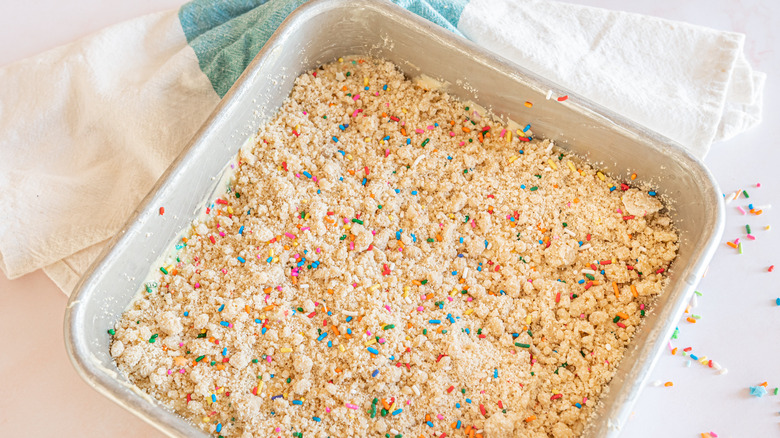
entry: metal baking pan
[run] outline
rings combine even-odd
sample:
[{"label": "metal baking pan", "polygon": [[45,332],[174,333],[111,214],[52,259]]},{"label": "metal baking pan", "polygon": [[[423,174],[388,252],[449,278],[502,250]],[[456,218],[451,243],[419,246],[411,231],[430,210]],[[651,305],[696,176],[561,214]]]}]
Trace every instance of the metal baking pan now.
[{"label": "metal baking pan", "polygon": [[[532,122],[535,136],[549,138],[618,178],[627,178],[629,171],[650,178],[657,191],[671,201],[671,215],[681,237],[678,259],[673,264],[667,289],[636,334],[583,437],[617,437],[651,371],[714,252],[724,226],[724,206],[717,185],[703,164],[679,145],[495,55],[388,2],[361,0],[314,0],[299,8],[284,21],[171,167],[165,173],[95,264],[90,268],[69,301],[64,323],[66,348],[77,371],[94,388],[170,436],[207,437],[205,433],[137,390],[119,372],[109,354],[108,332],[140,289],[151,267],[196,216],[215,184],[243,143],[280,108],[298,74],[345,55],[382,57],[396,64],[411,78],[424,74],[443,82],[445,91],[489,109],[496,115],[523,123]],[[564,102],[545,99],[548,91],[570,97]],[[165,216],[158,215],[159,206],[165,206]]]}]

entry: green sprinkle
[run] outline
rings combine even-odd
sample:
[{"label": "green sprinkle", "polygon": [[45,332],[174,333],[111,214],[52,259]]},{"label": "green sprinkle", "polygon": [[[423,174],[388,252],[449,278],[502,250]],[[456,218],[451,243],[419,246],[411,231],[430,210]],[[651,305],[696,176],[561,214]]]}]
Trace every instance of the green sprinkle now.
[{"label": "green sprinkle", "polygon": [[197,336],[197,338],[205,338],[207,335],[207,333],[199,333]]},{"label": "green sprinkle", "polygon": [[365,223],[362,220],[353,218],[352,220],[351,218],[351,222],[356,223],[363,225]]},{"label": "green sprinkle", "polygon": [[586,277],[590,280],[595,280],[595,277],[591,274],[585,274]]},{"label": "green sprinkle", "polygon": [[114,329],[110,329],[106,332],[112,336],[116,334],[114,333],[116,333]]},{"label": "green sprinkle", "polygon": [[382,209],[384,207],[382,205],[378,205],[377,207],[378,209]]},{"label": "green sprinkle", "polygon": [[160,270],[163,274],[168,275],[168,271],[163,267],[160,267]]},{"label": "green sprinkle", "polygon": [[238,198],[240,198],[240,193],[235,193],[235,197]]},{"label": "green sprinkle", "polygon": [[534,191],[538,190],[538,186],[533,186],[535,187],[531,187],[530,190],[530,191]]},{"label": "green sprinkle", "polygon": [[616,323],[620,321],[620,316],[615,316],[613,319],[613,323]]},{"label": "green sprinkle", "polygon": [[751,229],[749,224],[745,226],[746,228],[747,233],[748,235],[751,234]]},{"label": "green sprinkle", "polygon": [[345,76],[347,77],[351,76],[351,72],[347,72]]},{"label": "green sprinkle", "polygon": [[516,342],[515,345],[516,346],[522,348],[530,348],[530,344]]},{"label": "green sprinkle", "polygon": [[423,335],[427,335],[427,329],[423,329]]},{"label": "green sprinkle", "polygon": [[196,362],[198,362],[202,361],[205,357],[205,355],[201,355],[203,356],[198,356],[200,357],[196,358]]},{"label": "green sprinkle", "polygon": [[395,325],[393,324],[388,324],[383,327],[383,330],[389,330],[395,328]]},{"label": "green sprinkle", "polygon": [[429,281],[426,279],[424,280],[423,281],[422,279],[421,284],[424,285]]},{"label": "green sprinkle", "polygon": [[422,142],[421,146],[424,147],[429,143],[430,139],[428,138],[427,138]]},{"label": "green sprinkle", "polygon": [[434,239],[433,238],[429,238],[425,240],[429,243],[433,243],[434,241]]},{"label": "green sprinkle", "polygon": [[340,238],[340,240],[342,240],[346,239],[347,236],[346,235],[342,235]]},{"label": "green sprinkle", "polygon": [[468,106],[466,106],[465,109],[467,111],[469,111],[470,107]]},{"label": "green sprinkle", "polygon": [[742,192],[745,197],[745,198],[749,198],[749,195],[746,190],[742,190],[744,191]]},{"label": "green sprinkle", "polygon": [[568,226],[566,222],[563,222],[562,225],[563,227],[567,227]]},{"label": "green sprinkle", "polygon": [[255,364],[259,362],[258,359],[254,358],[256,359],[252,359],[252,363],[256,363]]}]

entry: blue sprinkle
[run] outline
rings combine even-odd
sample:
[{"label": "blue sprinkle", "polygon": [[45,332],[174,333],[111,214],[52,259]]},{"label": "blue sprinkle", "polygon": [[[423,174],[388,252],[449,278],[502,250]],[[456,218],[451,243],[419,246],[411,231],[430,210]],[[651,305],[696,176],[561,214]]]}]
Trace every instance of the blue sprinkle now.
[{"label": "blue sprinkle", "polygon": [[220,422],[216,427],[216,431],[217,433],[221,432],[222,428],[222,426]]},{"label": "blue sprinkle", "polygon": [[379,373],[379,370],[377,369],[378,370],[374,370],[371,375],[372,377],[376,377]]},{"label": "blue sprinkle", "polygon": [[432,422],[431,421],[427,421],[426,423],[429,427],[433,428],[434,426]]},{"label": "blue sprinkle", "polygon": [[340,140],[335,136],[333,136],[332,139],[334,142],[338,142]]},{"label": "blue sprinkle", "polygon": [[[347,332],[348,334],[352,334],[352,330],[351,328],[347,328]],[[349,320],[352,318],[350,317],[349,317],[350,319],[346,320],[348,321],[347,322],[349,322]]]},{"label": "blue sprinkle", "polygon": [[219,307],[218,312],[224,311],[223,310],[225,306],[225,304],[223,304]]},{"label": "blue sprinkle", "polygon": [[[776,305],[780,306],[780,298],[776,298]],[[188,312],[185,312],[185,316],[187,316],[186,313]]]},{"label": "blue sprinkle", "polygon": [[469,398],[468,399],[467,397],[466,402],[470,404],[472,403],[472,400]]},{"label": "blue sprinkle", "polygon": [[394,189],[395,193],[398,194],[400,193],[400,190],[398,189]]},{"label": "blue sprinkle", "polygon": [[338,125],[339,129],[343,131],[347,128],[346,127],[342,125]]},{"label": "blue sprinkle", "polygon": [[227,347],[223,348],[222,354],[223,356],[227,356],[227,348],[225,348]]},{"label": "blue sprinkle", "polygon": [[365,90],[369,90],[369,86],[365,86],[364,89]]},{"label": "blue sprinkle", "polygon": [[447,317],[448,320],[452,323],[456,322],[455,321],[451,314],[448,314]]},{"label": "blue sprinkle", "polygon": [[440,125],[436,122],[435,124],[434,122],[434,126],[437,127]]},{"label": "blue sprinkle", "polygon": [[[459,258],[463,258],[464,256],[464,254],[460,253],[456,256]],[[453,275],[455,275],[454,273]]]},{"label": "blue sprinkle", "polygon": [[469,328],[465,328],[465,332],[468,334],[470,334],[470,330]]},{"label": "blue sprinkle", "polygon": [[459,408],[461,407],[460,403],[456,403],[456,408],[460,409]]},{"label": "blue sprinkle", "polygon": [[241,226],[239,230],[239,234],[241,235],[243,234],[244,226]]},{"label": "blue sprinkle", "polygon": [[343,181],[343,177],[339,177],[339,181]]},{"label": "blue sprinkle", "polygon": [[401,240],[401,232],[404,230],[400,230],[396,232],[396,238],[397,240]]},{"label": "blue sprinkle", "polygon": [[577,402],[579,403],[575,403],[575,406],[579,409],[581,409],[582,406],[581,403]]},{"label": "blue sprinkle", "polygon": [[350,322],[353,318],[352,316],[347,316],[346,321],[346,322]]},{"label": "blue sprinkle", "polygon": [[411,139],[409,138],[407,138],[406,144],[409,145],[411,143]]},{"label": "blue sprinkle", "polygon": [[[454,275],[452,276],[457,275],[457,271],[452,271],[451,274]],[[460,253],[459,256],[461,255]]]},{"label": "blue sprinkle", "polygon": [[603,275],[605,274],[605,270],[601,270],[600,272],[602,276]]},{"label": "blue sprinkle", "polygon": [[365,186],[367,182],[367,178],[364,177],[362,181],[362,185]]},{"label": "blue sprinkle", "polygon": [[528,132],[526,131],[530,130],[531,126],[529,123],[523,130],[523,132]]},{"label": "blue sprinkle", "polygon": [[382,139],[385,141],[388,141],[390,138],[390,136],[386,136]]},{"label": "blue sprinkle", "polygon": [[458,420],[456,424],[456,429],[460,429],[461,427],[461,420]]},{"label": "blue sprinkle", "polygon": [[313,420],[317,422],[321,422],[321,419],[318,417],[315,416],[311,418],[313,419]]},{"label": "blue sprinkle", "polygon": [[[189,316],[189,312],[187,311],[185,311],[184,314],[185,317]],[[778,304],[780,304],[779,302]]]},{"label": "blue sprinkle", "polygon": [[262,321],[261,319],[255,319],[254,321],[259,324],[263,322]]},{"label": "blue sprinkle", "polygon": [[317,339],[317,341],[322,341],[326,336],[327,338],[328,333],[327,332],[323,332],[322,335],[321,333]]},{"label": "blue sprinkle", "polygon": [[330,341],[327,342],[328,348],[332,348],[333,344],[332,345],[332,341],[328,340]]},{"label": "blue sprinkle", "polygon": [[305,171],[303,171],[302,174],[308,178],[312,179],[312,175],[309,172]]},{"label": "blue sprinkle", "polygon": [[385,91],[386,91],[388,87],[386,84],[385,85],[384,84],[382,88],[384,92]]},{"label": "blue sprinkle", "polygon": [[417,239],[416,240],[416,235],[412,233],[413,234],[410,234],[413,240],[413,243],[416,243]]},{"label": "blue sprinkle", "polygon": [[342,156],[345,156],[345,151],[342,150],[338,150],[338,153],[342,154]]},{"label": "blue sprinkle", "polygon": [[222,321],[221,320],[220,325],[227,327],[229,327],[230,323],[226,321]]},{"label": "blue sprinkle", "polygon": [[462,243],[460,244],[464,243],[464,241],[463,237],[460,237],[459,239],[459,243]]},{"label": "blue sprinkle", "polygon": [[265,334],[267,331],[268,330],[267,327],[262,327],[261,334]]},{"label": "blue sprinkle", "polygon": [[271,396],[271,400],[276,400],[274,399],[282,398],[282,395],[277,395],[272,397]]},{"label": "blue sprinkle", "polygon": [[584,279],[580,279],[578,282],[578,284],[582,284],[586,282],[585,281]]},{"label": "blue sprinkle", "polygon": [[748,205],[748,206],[750,210],[754,209],[752,202],[751,204]]},{"label": "blue sprinkle", "polygon": [[581,246],[585,243],[583,241],[578,241],[579,246]]},{"label": "blue sprinkle", "polygon": [[301,405],[304,403],[300,400],[293,400],[292,403],[294,405]]},{"label": "blue sprinkle", "polygon": [[692,354],[690,354],[690,358],[694,360],[698,360],[698,357],[696,355]]},{"label": "blue sprinkle", "polygon": [[454,158],[452,156],[448,156],[447,158],[448,160],[452,160]]},{"label": "blue sprinkle", "polygon": [[432,319],[428,321],[430,322],[428,323],[435,324],[440,324],[441,322],[440,320],[436,319]]},{"label": "blue sprinkle", "polygon": [[390,358],[391,362],[393,360],[395,360],[395,358],[393,354]]},{"label": "blue sprinkle", "polygon": [[216,402],[217,400],[217,398],[215,394],[212,394],[211,399],[212,397],[212,402]]},{"label": "blue sprinkle", "polygon": [[244,258],[239,256],[238,258],[237,256],[237,260],[242,263],[244,263],[247,261]]},{"label": "blue sprinkle", "polygon": [[392,412],[393,417],[394,416],[399,414],[403,412],[403,409],[400,409],[400,408]]},{"label": "blue sprinkle", "polygon": [[371,353],[377,355],[379,354],[378,350],[372,347],[368,347],[367,350]]},{"label": "blue sprinkle", "polygon": [[522,150],[517,151],[520,153],[518,154],[524,154],[524,151]]},{"label": "blue sprinkle", "polygon": [[543,240],[539,240],[539,242],[538,240],[539,244],[543,244]]},{"label": "blue sprinkle", "polygon": [[610,192],[614,191],[615,189],[616,191],[616,186],[611,186],[609,189]]},{"label": "blue sprinkle", "polygon": [[650,191],[647,193],[651,196],[656,196],[656,192],[654,191]]},{"label": "blue sprinkle", "polygon": [[271,263],[273,259],[273,257],[268,257],[266,260],[267,263]]},{"label": "blue sprinkle", "polygon": [[418,192],[414,190],[412,191],[411,192],[412,195],[417,195],[418,193]]},{"label": "blue sprinkle", "polygon": [[484,244],[486,249],[487,249],[489,244],[487,239],[486,241],[485,239]]},{"label": "blue sprinkle", "polygon": [[493,377],[496,379],[498,378],[498,369],[494,369]]},{"label": "blue sprinkle", "polygon": [[510,221],[513,222],[515,222],[515,218],[514,217],[510,217]]},{"label": "blue sprinkle", "polygon": [[523,184],[520,185],[521,189],[525,189],[526,186]]}]

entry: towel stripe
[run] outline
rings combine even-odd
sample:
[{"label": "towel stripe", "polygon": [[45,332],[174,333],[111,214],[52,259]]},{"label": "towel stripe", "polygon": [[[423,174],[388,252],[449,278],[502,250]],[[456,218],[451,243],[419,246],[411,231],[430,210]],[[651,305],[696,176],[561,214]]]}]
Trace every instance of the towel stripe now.
[{"label": "towel stripe", "polygon": [[[208,77],[216,93],[222,98],[255,56],[286,17],[307,0],[194,0],[182,6],[178,14],[183,31],[189,44],[196,53],[201,71]],[[462,35],[457,29],[461,14],[469,0],[392,0],[398,5],[450,31]]]}]

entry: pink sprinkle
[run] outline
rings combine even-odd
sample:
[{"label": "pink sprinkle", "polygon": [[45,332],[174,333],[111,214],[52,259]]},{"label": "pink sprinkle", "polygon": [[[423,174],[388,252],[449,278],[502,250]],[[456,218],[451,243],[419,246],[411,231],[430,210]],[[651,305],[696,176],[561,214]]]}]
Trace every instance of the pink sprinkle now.
[{"label": "pink sprinkle", "polygon": [[318,181],[316,176],[312,176],[313,181],[316,183],[318,182],[316,181]]},{"label": "pink sprinkle", "polygon": [[183,368],[179,370],[180,374],[183,374],[187,371]]},{"label": "pink sprinkle", "polygon": [[379,93],[377,92],[375,92],[375,96],[379,96]]},{"label": "pink sprinkle", "polygon": [[305,231],[310,229],[310,227],[305,227],[301,228],[301,231]]},{"label": "pink sprinkle", "polygon": [[506,132],[506,129],[502,129],[502,131],[500,133],[500,138],[503,138]]},{"label": "pink sprinkle", "polygon": [[353,96],[353,100],[355,101],[359,99],[360,98],[360,94],[355,94],[357,95]]},{"label": "pink sprinkle", "polygon": [[[330,407],[326,407],[326,412],[329,413],[331,412],[331,408]],[[277,430],[278,432],[278,427]]]},{"label": "pink sprinkle", "polygon": [[645,305],[643,304],[640,305],[640,310],[644,310],[645,309]]},{"label": "pink sprinkle", "polygon": [[465,145],[465,141],[461,141],[459,144],[459,146],[461,146]]},{"label": "pink sprinkle", "polygon": [[[714,432],[711,431],[710,434],[713,438],[718,438],[718,435]],[[761,184],[757,185],[760,186],[760,185]]]},{"label": "pink sprinkle", "polygon": [[355,405],[350,403],[346,403],[345,405],[347,408],[355,410],[358,409],[358,406]]},{"label": "pink sprinkle", "polygon": [[199,288],[201,287],[199,283],[195,283],[194,288]]},{"label": "pink sprinkle", "polygon": [[417,312],[418,311],[420,312],[424,310],[424,307],[422,306],[418,306],[417,308]]},{"label": "pink sprinkle", "polygon": [[348,223],[348,219],[347,218],[343,218],[343,223],[347,224]]},{"label": "pink sprinkle", "polygon": [[472,218],[471,223],[472,228],[475,228],[476,227],[475,220],[473,219]]},{"label": "pink sprinkle", "polygon": [[434,126],[432,125],[430,125],[428,126],[427,127],[428,130],[433,130],[434,128]]},{"label": "pink sprinkle", "polygon": [[437,414],[436,417],[437,419],[442,420],[443,420],[444,417],[440,414]]},{"label": "pink sprinkle", "polygon": [[300,179],[301,178],[299,174],[295,173],[294,175],[295,177]]},{"label": "pink sprinkle", "polygon": [[355,282],[352,284],[353,288],[355,288],[359,285]]},{"label": "pink sprinkle", "polygon": [[227,271],[224,267],[222,270],[221,268],[221,272],[224,274],[226,274]]},{"label": "pink sprinkle", "polygon": [[350,242],[350,250],[354,250],[354,242]]},{"label": "pink sprinkle", "polygon": [[221,237],[225,237],[226,234],[222,231],[220,231],[219,234]]},{"label": "pink sprinkle", "polygon": [[271,356],[267,356],[267,362],[270,363],[272,362],[272,358]]},{"label": "pink sprinkle", "polygon": [[307,112],[305,111],[303,111],[303,115],[307,115]]},{"label": "pink sprinkle", "polygon": [[[761,183],[758,183],[757,182],[756,187],[759,188],[761,187]],[[716,437],[718,436],[716,435],[712,435]]]},{"label": "pink sprinkle", "polygon": [[282,430],[278,427],[276,429],[275,427],[275,432],[278,433]]},{"label": "pink sprinkle", "polygon": [[169,375],[173,374],[172,373],[172,372],[169,368],[167,371],[168,376]]},{"label": "pink sprinkle", "polygon": [[737,209],[744,215],[746,214],[745,210],[740,206],[737,206]]},{"label": "pink sprinkle", "polygon": [[449,135],[452,137],[456,136],[455,135],[455,133],[453,132],[449,132]]},{"label": "pink sprinkle", "polygon": [[384,305],[384,307],[388,312],[392,313],[391,309],[389,305]]},{"label": "pink sprinkle", "polygon": [[735,245],[738,245],[740,240],[739,238],[736,238],[734,242]]},{"label": "pink sprinkle", "polygon": [[282,291],[282,286],[278,286],[275,288],[279,291]]},{"label": "pink sprinkle", "polygon": [[381,344],[384,344],[386,342],[385,338],[381,338],[377,341]]},{"label": "pink sprinkle", "polygon": [[386,149],[385,153],[385,157],[388,157],[390,153],[390,150],[388,149]]},{"label": "pink sprinkle", "polygon": [[321,252],[321,248],[319,247],[317,247],[315,251],[316,253],[320,253]]},{"label": "pink sprinkle", "polygon": [[451,303],[453,300],[453,298],[449,296],[447,298]]},{"label": "pink sprinkle", "polygon": [[296,237],[296,236],[288,232],[287,233],[286,231],[285,236],[291,239],[295,239]]},{"label": "pink sprinkle", "polygon": [[473,300],[474,299],[470,296],[467,297],[467,302],[469,302]]},{"label": "pink sprinkle", "polygon": [[756,240],[755,236],[749,234],[745,236],[747,237],[747,238],[751,240]]},{"label": "pink sprinkle", "polygon": [[415,132],[418,133],[424,133],[424,130],[422,129],[417,128],[416,130],[415,128]]},{"label": "pink sprinkle", "polygon": [[182,347],[184,345],[181,341],[178,345],[180,346],[178,347]]}]

